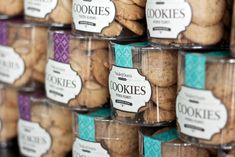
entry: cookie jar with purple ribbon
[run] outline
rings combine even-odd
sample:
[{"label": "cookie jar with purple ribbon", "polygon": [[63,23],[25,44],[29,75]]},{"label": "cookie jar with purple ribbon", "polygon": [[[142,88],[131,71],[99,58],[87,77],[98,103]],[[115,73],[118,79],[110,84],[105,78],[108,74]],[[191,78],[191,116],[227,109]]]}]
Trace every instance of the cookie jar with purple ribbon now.
[{"label": "cookie jar with purple ribbon", "polygon": [[30,157],[34,156],[43,157],[65,157],[71,151],[72,147],[73,138],[72,125],[72,115],[71,111],[64,108],[60,106],[49,105],[45,96],[43,89],[37,89],[37,91],[28,91],[24,89],[19,90],[18,103],[19,109],[18,132],[18,142],[21,155],[25,157]]},{"label": "cookie jar with purple ribbon", "polygon": [[3,19],[7,19],[15,17],[21,16],[23,15],[23,11],[24,7],[23,9],[24,4],[23,0],[0,0],[0,17],[1,21]]},{"label": "cookie jar with purple ribbon", "polygon": [[179,57],[178,82],[178,92],[176,104],[176,110],[178,129],[181,139],[188,142],[204,146],[213,147],[222,147],[233,146],[235,141],[234,133],[235,129],[234,125],[235,117],[234,112],[235,78],[234,72],[235,68],[235,60],[231,58],[230,53],[225,49],[220,49],[206,49],[202,50],[188,49],[181,52]]},{"label": "cookie jar with purple ribbon", "polygon": [[114,121],[110,119],[110,109],[106,108],[102,108],[95,111],[84,114],[74,113],[74,133],[75,135],[73,147],[73,157],[87,156],[100,157],[135,157],[139,156],[138,151],[138,127],[136,126],[124,124]]},{"label": "cookie jar with purple ribbon", "polygon": [[18,94],[16,89],[11,87],[0,84],[0,147],[9,147],[15,145],[16,145],[17,129],[18,112],[17,101],[17,94]]},{"label": "cookie jar with purple ribbon", "polygon": [[110,40],[115,40],[119,41],[128,40],[138,39],[140,37],[144,36],[146,32],[145,29],[145,6],[146,0],[98,0],[100,1],[92,0],[88,1],[84,0],[73,0],[72,7],[72,20],[73,32],[78,35],[87,36],[97,37]]},{"label": "cookie jar with purple ribbon", "polygon": [[177,0],[173,1],[165,0],[147,0],[146,7],[146,15],[147,25],[149,40],[154,44],[159,44],[179,46],[183,46],[185,47],[198,45],[205,46],[209,46],[219,44],[228,44],[229,42],[232,9],[231,7],[233,2],[232,0],[221,0],[217,1],[213,0]]},{"label": "cookie jar with purple ribbon", "polygon": [[186,143],[180,140],[177,133],[176,128],[172,127],[170,128],[157,129],[155,128],[143,128],[139,131],[140,151],[140,157],[172,157],[173,154],[176,157],[186,157],[190,155],[192,157],[212,157],[214,152],[214,149],[213,151],[198,147],[191,145],[193,144]]},{"label": "cookie jar with purple ribbon", "polygon": [[47,45],[47,33],[48,27],[42,27],[30,24],[20,20],[15,21],[0,21],[0,64],[0,82],[11,85],[17,87],[21,87],[29,84],[32,82],[37,82],[44,83],[44,75],[46,59]]},{"label": "cookie jar with purple ribbon", "polygon": [[70,25],[72,22],[72,0],[24,0],[24,15],[26,20],[30,22],[35,23],[42,25],[49,25],[58,26],[62,27]]},{"label": "cookie jar with purple ribbon", "polygon": [[104,106],[108,102],[109,98],[108,85],[108,45],[106,41],[100,40],[95,39],[88,37],[75,36],[71,35],[69,31],[60,29],[52,28],[50,31],[50,43],[48,53],[48,57],[46,69],[46,91],[47,97],[52,101],[50,102],[55,103],[79,110],[85,110],[92,109]]},{"label": "cookie jar with purple ribbon", "polygon": [[110,63],[109,86],[109,90],[111,98],[112,110],[112,117],[118,121],[147,126],[151,126],[168,125],[175,120],[175,106],[177,83],[177,49],[171,48],[152,47],[147,43],[137,43],[127,44],[111,43],[110,48],[110,55],[109,59]]}]

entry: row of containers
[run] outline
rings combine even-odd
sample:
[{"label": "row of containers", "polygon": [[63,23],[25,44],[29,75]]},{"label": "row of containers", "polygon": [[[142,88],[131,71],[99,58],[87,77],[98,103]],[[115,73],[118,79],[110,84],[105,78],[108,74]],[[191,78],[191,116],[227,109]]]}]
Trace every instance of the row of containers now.
[{"label": "row of containers", "polygon": [[[232,149],[235,143],[234,123],[235,93],[234,87],[235,77],[235,61],[229,52],[230,27],[233,2],[231,0],[209,1],[178,0],[174,2],[158,0],[151,1],[129,0],[101,0],[97,2],[93,0],[24,0],[0,1],[0,45],[0,80],[2,84],[0,90],[0,142],[3,147],[12,145],[17,135],[21,154],[25,156],[64,157],[73,149],[73,157],[87,156],[118,157],[166,157],[174,155],[178,157],[190,156],[194,157],[235,156],[235,151]],[[14,16],[21,15],[24,11],[26,22],[20,19],[8,19]],[[143,42],[148,33],[148,42]],[[70,27],[72,25],[72,35]]]}]

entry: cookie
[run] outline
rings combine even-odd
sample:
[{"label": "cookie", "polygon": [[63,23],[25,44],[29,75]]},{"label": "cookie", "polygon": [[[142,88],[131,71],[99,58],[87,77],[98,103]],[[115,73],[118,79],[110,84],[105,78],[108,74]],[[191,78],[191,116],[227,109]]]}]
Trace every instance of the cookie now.
[{"label": "cookie", "polygon": [[135,126],[125,125],[117,123],[110,123],[107,130],[107,138],[104,139],[104,142],[110,152],[115,154],[124,155],[130,154],[135,152],[138,151],[138,127]]},{"label": "cookie", "polygon": [[6,123],[11,122],[15,122],[15,124],[18,118],[18,110],[17,106],[13,107],[8,107],[4,104],[2,105],[0,105],[0,119],[6,122]]},{"label": "cookie", "polygon": [[103,106],[104,104],[108,102],[109,95],[108,90],[106,87],[103,87],[96,82],[92,81],[86,81],[84,84],[82,89],[80,93],[76,98],[80,106],[85,106],[89,108],[94,108]]},{"label": "cookie", "polygon": [[17,136],[17,123],[15,122],[7,122],[3,121],[2,123],[2,127],[0,133],[0,142],[6,142],[13,139]]},{"label": "cookie", "polygon": [[115,111],[117,116],[117,117],[126,118],[124,117],[129,118],[134,118],[136,114],[137,113],[131,113],[117,110]]},{"label": "cookie", "polygon": [[133,2],[139,6],[144,8],[146,4],[146,0],[132,0]]},{"label": "cookie", "polygon": [[[53,23],[66,24],[70,24],[72,23],[72,19],[71,12],[68,12],[65,7],[64,7],[60,5],[59,4],[56,8],[49,16],[52,22],[53,20]],[[72,10],[72,5],[71,8]]]},{"label": "cookie", "polygon": [[116,20],[131,31],[140,36],[144,34],[145,30],[144,26],[138,22],[131,20],[127,20],[119,16],[118,17],[117,15]]},{"label": "cookie", "polygon": [[78,73],[82,80],[90,80],[92,72],[91,74],[91,61],[90,56],[89,56],[84,52],[81,53],[78,49],[76,49],[74,50],[70,53],[70,59],[69,61],[72,69],[76,71]]},{"label": "cookie", "polygon": [[226,1],[224,0],[186,0],[190,5],[192,9],[192,22],[200,26],[209,26],[217,24],[222,20],[226,7]]},{"label": "cookie", "polygon": [[90,52],[97,49],[103,49],[108,48],[108,43],[106,41],[100,40],[94,40],[91,38],[86,38],[88,39],[79,40],[77,47],[80,51],[81,50],[87,51],[88,54],[92,53]]},{"label": "cookie", "polygon": [[114,3],[116,7],[116,16],[119,16],[123,18],[123,19],[130,20],[139,20],[144,18],[145,16],[145,12],[143,8],[139,7],[136,5],[126,4],[121,2],[117,0],[113,0]]},{"label": "cookie", "polygon": [[59,129],[59,130],[63,130],[68,131],[66,130],[71,130],[70,126],[72,126],[72,115],[70,111],[59,107],[51,107],[49,110],[49,114],[51,117],[51,121],[53,121],[53,125]]},{"label": "cookie", "polygon": [[118,23],[114,21],[109,25],[109,26],[104,28],[101,33],[102,35],[107,36],[114,36],[115,37],[120,35],[123,29],[123,27]]},{"label": "cookie", "polygon": [[152,95],[151,99],[156,105],[157,106],[164,110],[169,110],[174,111],[175,109],[175,104],[177,93],[176,94],[177,90],[177,86],[175,85],[174,85],[170,87],[163,87],[153,86],[152,89]]},{"label": "cookie", "polygon": [[153,52],[147,52],[143,54],[142,61],[142,72],[147,78],[150,82],[151,83],[157,86],[162,87],[168,87],[174,85],[177,81],[177,51],[171,50],[161,50],[163,51]]},{"label": "cookie", "polygon": [[131,0],[117,0],[119,1],[126,4],[133,5],[135,3]]},{"label": "cookie", "polygon": [[213,25],[205,27],[192,23],[187,27],[187,30],[183,33],[186,38],[195,43],[205,45],[212,45],[217,43],[223,38],[224,30],[223,23],[220,23]]},{"label": "cookie", "polygon": [[178,39],[165,39],[151,38],[150,39],[151,42],[154,43],[160,44],[160,43],[164,45],[171,45],[184,44],[188,44],[193,43],[182,35],[184,34],[179,34],[177,38]]},{"label": "cookie", "polygon": [[4,15],[13,16],[21,15],[23,12],[23,4],[24,6],[23,0],[11,0],[7,1],[3,0],[0,0],[0,13]]},{"label": "cookie", "polygon": [[103,86],[108,87],[108,79],[109,71],[108,66],[109,68],[108,57],[108,50],[104,49],[99,49],[101,50],[95,50],[92,55],[91,58],[92,62],[91,66],[92,72],[94,76],[97,81],[98,82]]},{"label": "cookie", "polygon": [[176,119],[176,115],[175,111],[169,111],[161,109],[153,105],[149,106],[144,112],[144,116],[143,114],[144,120],[145,122],[150,124],[153,123],[167,122],[174,121]]}]

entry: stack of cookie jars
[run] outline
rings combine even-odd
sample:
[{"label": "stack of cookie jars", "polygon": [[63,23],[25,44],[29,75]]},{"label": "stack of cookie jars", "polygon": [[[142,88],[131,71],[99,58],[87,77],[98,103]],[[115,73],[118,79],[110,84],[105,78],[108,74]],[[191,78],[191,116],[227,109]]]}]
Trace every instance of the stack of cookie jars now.
[{"label": "stack of cookie jars", "polygon": [[17,131],[16,132],[18,116],[17,97],[17,90],[14,85],[10,85],[24,72],[21,71],[22,67],[21,60],[18,55],[11,46],[8,45],[11,40],[9,34],[10,30],[9,29],[9,22],[19,17],[23,14],[23,0],[15,0],[10,2],[8,1],[0,1],[0,74],[1,72],[0,81],[0,148],[6,148],[11,147],[16,145]]},{"label": "stack of cookie jars", "polygon": [[[126,157],[134,157],[138,156],[138,126],[130,125],[130,122],[125,120],[118,121],[111,114],[109,109],[102,108],[98,110],[98,107],[106,106],[110,107],[110,71],[115,64],[115,58],[112,57],[115,52],[112,53],[109,47],[118,43],[124,43],[128,44],[143,39],[146,34],[145,27],[145,1],[131,0],[126,1],[114,0],[104,0],[98,1],[94,0],[90,1],[80,0],[73,0],[72,9],[73,24],[72,25],[72,33],[76,36],[71,36],[69,47],[69,52],[67,55],[67,64],[70,64],[70,68],[74,71],[79,82],[80,78],[81,85],[76,88],[76,92],[71,88],[69,89],[75,92],[70,92],[70,96],[66,103],[69,106],[73,107],[76,111],[74,114],[74,129],[75,137],[73,151],[73,157],[94,155],[98,157],[103,156],[117,157],[121,156]],[[150,98],[151,92],[149,94],[150,84],[142,78],[141,81],[145,83],[148,91],[141,98],[145,97]],[[89,113],[83,114],[78,112],[83,108],[87,109]],[[51,59],[56,56],[55,53],[51,55]],[[136,71],[136,76],[142,77]],[[109,44],[110,40],[113,44]],[[144,45],[140,47],[145,47],[145,43]]]},{"label": "stack of cookie jars", "polygon": [[[19,85],[18,105],[19,107],[18,140],[21,155],[24,156],[29,157],[33,156],[64,157],[72,150],[72,114],[70,110],[61,106],[49,103],[45,95],[44,83],[47,83],[46,79],[47,77],[46,71],[47,57],[50,44],[49,37],[49,27],[70,28],[72,17],[71,11],[72,5],[71,7],[72,2],[69,0],[37,1],[39,0],[24,0],[24,13],[25,21],[15,22],[12,27],[16,29],[10,29],[15,34],[10,36],[11,43],[22,58],[22,64],[24,65],[24,69],[22,70],[25,74],[21,76],[19,81],[15,82],[15,85]],[[62,80],[60,84],[64,84]],[[21,27],[26,28],[21,30]]]},{"label": "stack of cookie jars", "polygon": [[[174,1],[147,0],[146,7],[146,16],[149,40],[151,44],[160,49],[171,48],[176,51],[179,51],[178,58],[178,70],[177,88],[176,93],[178,99],[174,102],[177,120],[177,128],[181,142],[179,143],[189,143],[180,145],[178,142],[171,139],[172,135],[171,132],[158,133],[154,134],[143,131],[142,134],[144,137],[142,141],[143,145],[142,150],[144,157],[156,155],[156,151],[159,147],[151,150],[149,146],[155,144],[159,144],[162,156],[167,156],[164,144],[167,142],[173,143],[166,146],[170,148],[179,151],[182,149],[187,149],[187,145],[195,144],[200,147],[212,147],[219,148],[222,146],[231,146],[234,139],[232,135],[233,123],[234,116],[232,108],[234,108],[234,95],[233,91],[234,73],[233,68],[234,64],[230,56],[228,46],[230,33],[231,11],[231,7],[232,1],[227,1],[223,0],[218,2],[210,1],[178,0]],[[179,154],[179,156],[184,156],[184,154]]]},{"label": "stack of cookie jars", "polygon": [[234,64],[230,56],[228,47],[230,26],[231,1],[221,1],[217,2],[213,1],[178,0],[174,2],[167,1],[149,0],[146,5],[146,15],[149,39],[153,45],[168,47],[173,47],[179,50],[178,61],[177,99],[176,104],[177,129],[179,133],[179,138],[185,142],[199,146],[221,148],[219,147],[231,146],[234,139],[232,135],[233,123],[234,116],[232,108],[234,108],[234,95],[233,91],[234,73],[233,68]]}]

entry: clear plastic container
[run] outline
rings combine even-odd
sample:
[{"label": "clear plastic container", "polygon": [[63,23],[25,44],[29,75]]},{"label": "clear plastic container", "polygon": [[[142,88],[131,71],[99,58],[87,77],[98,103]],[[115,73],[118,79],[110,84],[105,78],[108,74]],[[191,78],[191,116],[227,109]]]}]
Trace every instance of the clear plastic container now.
[{"label": "clear plastic container", "polygon": [[21,87],[33,81],[35,81],[43,83],[44,81],[45,66],[46,62],[47,45],[48,39],[47,41],[47,36],[48,27],[41,27],[30,24],[23,21],[13,21],[7,22],[2,20],[0,23],[1,28],[0,35],[1,36],[0,43],[0,56],[1,54],[0,63],[0,74],[1,72],[0,81],[3,83],[9,84],[16,87]]},{"label": "clear plastic container", "polygon": [[84,36],[89,36],[107,39],[110,40],[124,41],[125,40],[132,40],[140,37],[145,35],[146,30],[145,29],[145,6],[146,0],[134,0],[130,1],[124,0],[98,0],[100,2],[94,1],[73,0],[72,8],[73,26],[73,33]]},{"label": "clear plastic container", "polygon": [[18,94],[16,89],[11,87],[6,86],[2,84],[0,84],[0,147],[7,147],[11,146],[16,145],[17,131],[18,110],[17,103],[17,94]]},{"label": "clear plastic container", "polygon": [[30,22],[37,23],[43,25],[66,26],[69,25],[72,23],[72,0],[52,0],[48,1],[28,0],[24,0],[24,11],[25,19]]},{"label": "clear plastic container", "polygon": [[108,60],[108,45],[106,41],[91,39],[93,38],[81,37],[76,37],[71,35],[68,31],[62,30],[51,30],[49,34],[50,34],[50,43],[48,53],[48,57],[46,71],[46,87],[47,97],[54,102],[74,109],[81,110],[93,109],[96,108],[101,107],[107,103],[109,99],[108,84],[108,75],[109,71]]},{"label": "clear plastic container", "polygon": [[73,138],[72,123],[72,115],[71,111],[67,109],[60,106],[52,105],[48,104],[45,95],[44,91],[40,89],[36,91],[29,91],[21,90],[19,93],[19,108],[20,118],[18,122],[18,138],[19,148],[22,155],[28,157],[36,156],[41,157],[65,157],[72,149]]},{"label": "clear plastic container", "polygon": [[74,113],[74,129],[75,137],[73,147],[73,157],[87,156],[102,157],[138,157],[138,127],[136,126],[123,124],[110,120],[110,110],[106,108],[103,108],[91,113],[83,114]]},{"label": "clear plastic container", "polygon": [[148,31],[148,35],[151,42],[155,44],[159,44],[181,46],[202,45],[204,46],[215,45],[221,42],[227,44],[229,43],[229,39],[231,26],[230,27],[232,10],[231,6],[233,1],[231,0],[222,0],[218,1],[210,0],[202,0],[198,1],[188,0],[165,1],[157,0],[147,0],[146,7],[146,15]]},{"label": "clear plastic container", "polygon": [[178,92],[176,104],[176,110],[178,129],[180,133],[180,138],[188,142],[209,147],[225,147],[234,145],[235,138],[234,133],[235,129],[234,124],[235,117],[234,112],[234,108],[235,104],[234,99],[235,92],[234,88],[235,78],[235,60],[231,58],[229,53],[225,48],[224,50],[216,48],[215,49],[187,50],[181,52],[179,57],[178,80]]},{"label": "clear plastic container", "polygon": [[23,15],[23,2],[24,4],[23,0],[0,0],[0,19],[8,19],[14,17],[20,16]]},{"label": "clear plastic container", "polygon": [[110,64],[109,87],[111,97],[112,111],[113,118],[122,122],[141,125],[150,126],[168,125],[170,123],[175,120],[175,103],[177,91],[177,62],[178,50],[173,48],[155,47],[148,46],[148,43],[139,43],[127,44],[125,45],[112,43],[110,47]]},{"label": "clear plastic container", "polygon": [[156,128],[151,130],[146,128],[139,131],[140,151],[141,157],[154,157],[152,156],[161,157],[172,157],[172,155],[176,157],[189,157],[187,156],[194,157],[214,157],[213,155],[215,154],[211,153],[210,152],[210,151],[203,148],[197,147],[187,143],[185,143],[178,139],[177,133],[175,128],[165,128],[158,130]]}]

